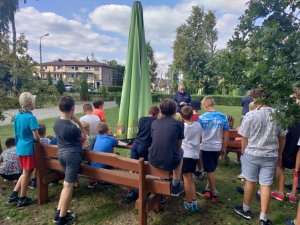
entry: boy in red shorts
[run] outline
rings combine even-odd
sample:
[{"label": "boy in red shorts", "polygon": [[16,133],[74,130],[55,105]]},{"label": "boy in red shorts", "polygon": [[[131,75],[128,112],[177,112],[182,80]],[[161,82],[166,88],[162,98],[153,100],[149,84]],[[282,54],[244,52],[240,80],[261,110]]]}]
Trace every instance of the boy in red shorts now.
[{"label": "boy in red shorts", "polygon": [[36,118],[31,112],[35,107],[35,100],[36,96],[32,95],[28,92],[24,92],[19,96],[19,101],[21,108],[20,112],[15,116],[14,127],[15,136],[16,144],[16,153],[19,157],[20,162],[23,172],[18,181],[14,189],[12,194],[9,196],[7,201],[8,203],[17,202],[17,207],[21,207],[31,205],[34,201],[30,198],[26,197],[28,185],[30,178],[31,173],[35,167],[34,146],[34,142],[39,140],[38,130],[39,126]]}]

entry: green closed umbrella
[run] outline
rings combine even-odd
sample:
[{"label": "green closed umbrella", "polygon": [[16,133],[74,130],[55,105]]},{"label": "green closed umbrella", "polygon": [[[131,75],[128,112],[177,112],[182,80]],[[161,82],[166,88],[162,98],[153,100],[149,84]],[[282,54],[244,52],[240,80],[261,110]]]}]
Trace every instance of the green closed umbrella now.
[{"label": "green closed umbrella", "polygon": [[148,66],[146,45],[145,38],[142,6],[140,2],[134,2],[132,9],[131,20],[128,42],[128,47],[125,73],[122,91],[120,106],[119,118],[117,130],[118,139],[131,139],[136,137],[138,126],[138,122],[139,118],[148,114],[148,110],[152,103],[150,87],[149,66]]}]

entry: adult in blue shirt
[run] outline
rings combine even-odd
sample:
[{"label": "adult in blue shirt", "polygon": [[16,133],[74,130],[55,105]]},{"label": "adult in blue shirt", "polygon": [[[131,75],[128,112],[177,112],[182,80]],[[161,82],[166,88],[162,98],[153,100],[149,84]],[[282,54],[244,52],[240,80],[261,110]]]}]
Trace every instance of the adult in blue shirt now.
[{"label": "adult in blue shirt", "polygon": [[189,93],[187,91],[186,93],[185,86],[182,84],[181,83],[178,87],[178,90],[173,98],[173,100],[177,103],[178,111],[179,112],[180,112],[182,107],[185,106],[189,106],[191,102],[191,98]]}]

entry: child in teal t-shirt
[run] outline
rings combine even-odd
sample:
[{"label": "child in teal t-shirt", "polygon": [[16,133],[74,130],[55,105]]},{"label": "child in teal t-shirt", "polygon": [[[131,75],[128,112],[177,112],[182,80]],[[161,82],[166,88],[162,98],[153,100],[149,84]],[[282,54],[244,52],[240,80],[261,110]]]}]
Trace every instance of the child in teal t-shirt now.
[{"label": "child in teal t-shirt", "polygon": [[[34,145],[34,141],[38,141],[40,138],[38,134],[38,130],[39,126],[36,118],[31,112],[35,107],[35,100],[36,96],[33,95],[28,92],[24,92],[19,96],[19,101],[21,109],[15,118],[14,124],[14,128],[16,144],[16,153],[19,157],[20,162],[23,172],[18,181],[11,196],[8,197],[8,203],[17,202],[17,206],[21,207],[33,204],[34,201],[30,198],[26,197],[27,190],[31,172],[35,168]],[[20,197],[18,195],[20,191]]]}]

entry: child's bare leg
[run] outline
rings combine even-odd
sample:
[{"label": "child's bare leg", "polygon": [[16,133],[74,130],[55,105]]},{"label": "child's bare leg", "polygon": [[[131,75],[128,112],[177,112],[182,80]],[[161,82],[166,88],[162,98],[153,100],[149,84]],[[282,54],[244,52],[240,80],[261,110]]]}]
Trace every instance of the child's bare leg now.
[{"label": "child's bare leg", "polygon": [[13,191],[15,192],[19,192],[21,189],[21,183],[23,175],[23,173],[19,178],[17,182]]},{"label": "child's bare leg", "polygon": [[210,185],[208,185],[211,189],[212,192],[218,193],[216,187],[216,181],[215,172],[209,172],[208,174],[207,172],[208,184]]},{"label": "child's bare leg", "polygon": [[184,187],[186,195],[186,198],[188,202],[191,202],[196,199],[196,192],[195,185],[192,178],[192,173],[186,173],[184,174],[183,175],[184,183]]},{"label": "child's bare leg", "polygon": [[202,158],[198,159],[197,166],[200,172],[204,171],[203,170],[202,159],[200,159]]},{"label": "child's bare leg", "polygon": [[173,169],[173,180],[180,181],[181,179],[181,174],[183,161],[182,159],[180,163],[178,166],[174,171]]},{"label": "child's bare leg", "polygon": [[276,167],[276,172],[277,184],[277,188],[278,192],[282,195],[284,195],[284,183],[285,179],[284,172],[284,168],[282,167]]},{"label": "child's bare leg", "polygon": [[244,187],[244,198],[243,203],[248,206],[250,206],[252,199],[253,196],[255,191],[255,185],[256,183],[251,181],[245,180]]},{"label": "child's bare leg", "polygon": [[65,181],[64,180],[63,187],[60,197],[58,205],[57,210],[60,210],[60,217],[64,217],[66,215],[70,205],[71,199],[72,201],[73,189],[74,183],[69,183]]},{"label": "child's bare leg", "polygon": [[31,171],[23,169],[23,173],[21,177],[22,177],[21,179],[21,183],[20,187],[21,185],[20,192],[20,197],[25,197],[27,192],[29,182],[30,178]]},{"label": "child's bare leg", "polygon": [[31,174],[31,179],[36,179],[36,169],[33,169],[32,173]]}]

